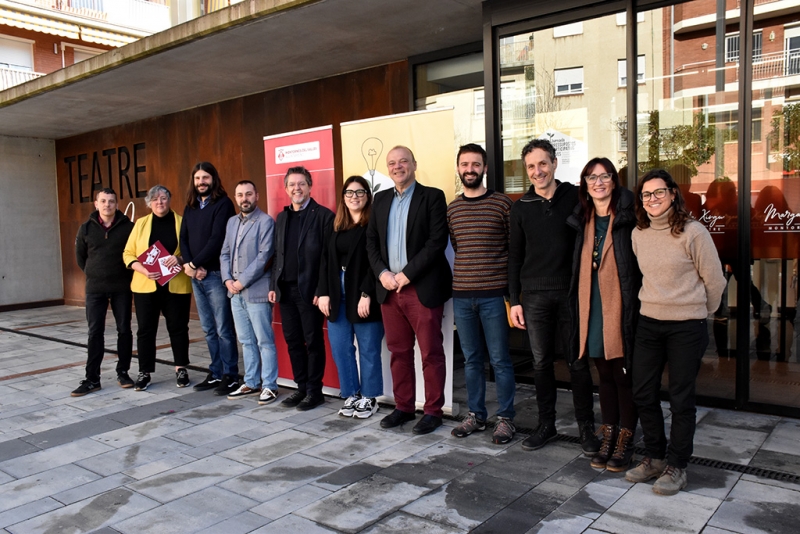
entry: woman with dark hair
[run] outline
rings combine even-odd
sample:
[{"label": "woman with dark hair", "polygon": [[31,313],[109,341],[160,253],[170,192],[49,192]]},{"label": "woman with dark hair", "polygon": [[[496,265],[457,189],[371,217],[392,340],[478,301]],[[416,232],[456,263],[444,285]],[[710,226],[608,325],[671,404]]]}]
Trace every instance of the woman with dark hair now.
[{"label": "woman with dark hair", "polygon": [[[658,477],[652,491],[664,495],[674,495],[687,486],[686,466],[692,454],[696,419],[696,377],[709,340],[706,318],[718,308],[726,283],[714,242],[705,226],[692,218],[685,206],[679,187],[666,171],[659,169],[648,172],[640,179],[636,191],[637,226],[632,235],[633,249],[643,276],[642,287],[639,294],[641,305],[635,340],[632,374],[634,400],[639,412],[647,454],[638,466],[625,474],[629,482],[642,482]],[[669,394],[672,417],[669,445],[666,437],[659,395],[664,364],[669,364]]]},{"label": "woman with dark hair", "polygon": [[123,254],[124,263],[134,271],[131,287],[138,326],[137,339],[139,374],[134,386],[137,391],[146,390],[151,380],[150,374],[155,371],[156,341],[160,314],[165,317],[175,364],[177,387],[185,387],[190,384],[186,367],[189,363],[189,322],[192,287],[190,279],[182,270],[164,286],[156,282],[162,277],[161,272],[150,272],[140,262],[138,257],[158,241],[171,254],[163,260],[164,267],[171,268],[182,264],[179,235],[182,218],[170,208],[171,194],[165,186],[157,185],[150,188],[145,199],[146,205],[151,209],[151,213],[137,220],[127,242]]},{"label": "woman with dark hair", "polygon": [[594,363],[599,375],[599,393],[602,419],[600,451],[592,457],[591,466],[617,472],[623,471],[631,462],[637,415],[632,395],[630,369],[639,304],[638,293],[641,286],[641,276],[631,245],[631,234],[636,224],[633,193],[621,186],[615,166],[606,158],[592,158],[582,170],[579,191],[579,204],[566,222],[577,231],[570,295],[573,323],[578,325],[573,330],[573,351],[577,350],[577,358],[589,357]]},{"label": "woman with dark hair", "polygon": [[[366,231],[372,203],[372,194],[368,182],[360,176],[350,176],[344,183],[334,222],[334,232],[322,257],[318,293],[318,307],[328,319],[328,332],[332,353],[339,375],[340,395],[346,399],[338,414],[349,417],[367,418],[378,411],[377,397],[383,394],[381,351],[384,328],[375,290],[376,279],[370,267],[366,251]],[[353,343],[354,334],[358,342],[359,357],[357,362],[355,347]]]}]

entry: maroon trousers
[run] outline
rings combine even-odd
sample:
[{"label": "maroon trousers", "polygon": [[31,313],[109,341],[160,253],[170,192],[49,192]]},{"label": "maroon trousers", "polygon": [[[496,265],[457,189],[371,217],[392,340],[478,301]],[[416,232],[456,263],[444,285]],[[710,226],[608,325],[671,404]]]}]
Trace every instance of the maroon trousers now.
[{"label": "maroon trousers", "polygon": [[393,391],[397,409],[411,413],[415,411],[416,384],[415,369],[415,340],[419,342],[422,362],[425,391],[424,414],[442,418],[443,413],[446,366],[442,331],[443,305],[435,308],[428,308],[421,304],[413,284],[403,288],[400,293],[393,291],[388,294],[385,301],[381,306],[387,346],[391,354],[390,364],[393,383]]}]

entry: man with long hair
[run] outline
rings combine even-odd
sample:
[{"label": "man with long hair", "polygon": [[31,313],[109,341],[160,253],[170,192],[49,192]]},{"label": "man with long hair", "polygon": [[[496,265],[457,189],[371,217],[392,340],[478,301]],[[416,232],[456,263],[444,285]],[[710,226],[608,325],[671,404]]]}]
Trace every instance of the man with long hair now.
[{"label": "man with long hair", "polygon": [[[238,349],[234,335],[232,312],[226,289],[222,282],[220,271],[220,254],[225,236],[227,221],[236,214],[232,202],[223,188],[216,168],[210,162],[199,162],[192,170],[180,234],[180,242],[185,272],[191,279],[198,313],[208,346],[211,362],[206,379],[193,388],[199,391],[214,388],[217,395],[226,396],[239,387],[238,370]],[[182,385],[179,376],[179,386],[184,387],[189,384],[187,375]]]}]

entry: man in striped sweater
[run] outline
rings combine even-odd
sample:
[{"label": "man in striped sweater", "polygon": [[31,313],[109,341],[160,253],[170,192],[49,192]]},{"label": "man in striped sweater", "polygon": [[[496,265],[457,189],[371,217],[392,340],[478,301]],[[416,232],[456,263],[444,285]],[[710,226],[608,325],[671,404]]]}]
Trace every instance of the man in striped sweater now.
[{"label": "man in striped sweater", "polygon": [[[485,429],[488,414],[485,402],[485,360],[488,347],[489,360],[494,370],[499,408],[492,441],[498,444],[508,443],[514,436],[514,408],[515,382],[508,341],[509,329],[504,298],[508,293],[507,274],[511,200],[505,195],[486,188],[483,182],[487,157],[485,150],[475,143],[461,146],[457,156],[457,171],[465,191],[449,204],[447,218],[451,241],[455,254],[453,285],[453,299],[455,320],[464,357],[469,413],[463,422],[452,431],[453,436],[461,438]],[[484,336],[479,333],[482,325]]]}]

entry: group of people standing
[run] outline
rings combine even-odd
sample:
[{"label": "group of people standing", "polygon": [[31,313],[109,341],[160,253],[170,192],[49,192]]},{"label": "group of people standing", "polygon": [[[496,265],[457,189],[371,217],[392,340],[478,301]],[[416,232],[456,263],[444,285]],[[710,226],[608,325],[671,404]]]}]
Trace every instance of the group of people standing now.
[{"label": "group of people standing", "polygon": [[[384,391],[381,352],[384,337],[389,351],[395,409],[380,421],[381,428],[394,428],[416,419],[415,343],[420,347],[425,393],[423,416],[413,427],[413,434],[429,434],[442,424],[446,370],[442,325],[444,303],[452,297],[456,327],[464,356],[469,413],[451,433],[459,439],[493,426],[492,441],[502,445],[514,439],[515,380],[508,339],[510,325],[527,331],[531,348],[540,424],[520,445],[526,450],[538,450],[557,437],[555,362],[559,347],[569,368],[574,409],[583,450],[595,467],[624,472],[631,464],[637,420],[641,422],[648,455],[625,475],[633,483],[658,478],[653,491],[671,495],[686,487],[686,464],[692,452],[695,418],[695,380],[708,340],[706,317],[717,308],[726,283],[711,236],[687,211],[679,188],[667,171],[653,170],[641,177],[634,194],[623,187],[613,164],[606,158],[594,158],[583,168],[578,186],[556,180],[557,156],[550,142],[535,138],[524,147],[521,158],[532,187],[516,202],[484,185],[488,154],[476,143],[460,147],[455,163],[464,192],[447,205],[443,191],[416,181],[417,163],[410,148],[398,145],[387,153],[387,169],[395,187],[374,195],[367,180],[357,175],[345,179],[335,214],[311,199],[312,175],[303,167],[289,168],[283,182],[290,202],[274,221],[257,207],[258,189],[247,179],[238,183],[234,195],[238,216],[212,164],[200,162],[193,170],[183,218],[170,209],[170,192],[161,185],[151,188],[145,200],[152,212],[133,224],[116,207],[116,194],[108,188],[97,193],[95,211],[77,233],[77,262],[87,275],[86,296],[89,344],[86,378],[72,394],[77,397],[99,389],[105,315],[110,302],[118,328],[118,381],[120,386],[146,390],[154,368],[159,315],[164,315],[172,347],[178,388],[189,386],[188,321],[192,291],[211,357],[208,376],[195,389],[209,389],[233,399],[257,394],[261,405],[277,400],[277,358],[272,327],[272,306],[277,303],[297,390],[280,404],[306,411],[324,403],[322,384],[325,368],[324,319],[339,378],[342,416],[368,418],[379,410],[377,399]],[[163,260],[165,267],[183,267],[165,286],[137,258],[157,241],[171,254]],[[485,363],[487,355],[494,372],[499,408],[493,425],[487,421]],[[667,442],[659,399],[661,374],[668,363],[672,430]],[[135,383],[128,375],[132,353],[131,292],[137,315],[139,375]],[[602,424],[596,432],[590,360],[598,371]],[[244,380],[240,382],[234,329],[243,347]],[[456,255],[452,271],[444,253],[449,240]]]}]

